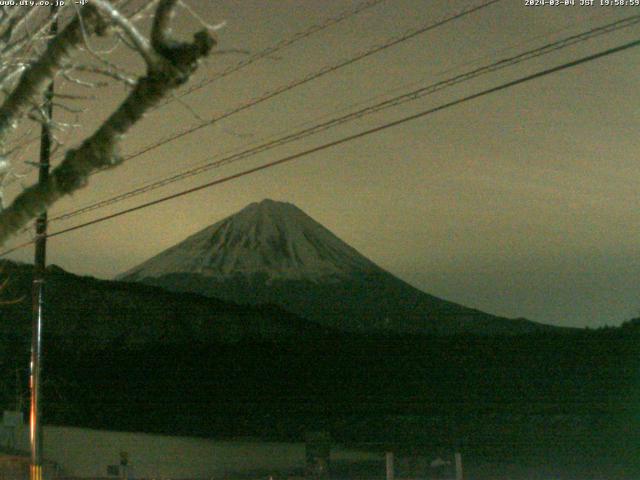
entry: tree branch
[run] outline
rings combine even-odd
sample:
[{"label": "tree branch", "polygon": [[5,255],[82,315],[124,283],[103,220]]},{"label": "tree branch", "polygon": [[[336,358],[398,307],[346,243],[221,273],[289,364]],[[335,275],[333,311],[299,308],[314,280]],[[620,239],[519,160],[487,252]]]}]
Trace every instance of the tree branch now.
[{"label": "tree branch", "polygon": [[[4,147],[7,137],[16,126],[20,118],[31,108],[32,100],[42,95],[57,72],[61,67],[63,61],[78,44],[82,42],[82,35],[80,20],[76,17],[62,32],[50,40],[44,54],[36,61],[26,68],[16,86],[0,108],[0,152]],[[89,4],[82,8],[85,13],[85,23],[94,33],[102,33],[104,25],[95,8]]]},{"label": "tree branch", "polygon": [[214,39],[205,31],[196,32],[192,43],[174,41],[168,34],[170,16],[176,0],[161,0],[157,9],[153,24],[151,44],[157,58],[149,67],[146,75],[138,80],[137,84],[124,101],[95,133],[84,141],[79,147],[68,151],[60,165],[54,169],[46,183],[33,185],[22,192],[7,209],[0,213],[0,245],[60,198],[86,186],[90,174],[95,171],[119,165],[122,161],[117,151],[119,141],[126,132],[143,117],[146,111],[158,104],[160,100],[172,90],[187,81],[196,68],[200,59],[208,54],[215,44]]},{"label": "tree branch", "polygon": [[103,0],[93,0],[93,4],[101,11],[107,15],[113,22],[121,28],[132,43],[136,50],[145,60],[148,64],[152,64],[156,62],[155,52],[152,49],[148,41],[136,28],[132,23],[107,1]]}]

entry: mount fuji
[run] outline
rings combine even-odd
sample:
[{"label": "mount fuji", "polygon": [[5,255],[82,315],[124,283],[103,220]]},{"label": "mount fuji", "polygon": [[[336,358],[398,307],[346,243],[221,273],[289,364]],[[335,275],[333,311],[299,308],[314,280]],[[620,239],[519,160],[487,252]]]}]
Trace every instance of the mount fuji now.
[{"label": "mount fuji", "polygon": [[268,200],[249,205],[240,211],[204,229],[119,276],[119,280],[145,283],[175,291],[192,292],[243,304],[275,304],[308,319],[339,330],[365,333],[455,334],[459,333],[494,334],[519,334],[546,330],[552,327],[521,319],[508,319],[495,316],[429,295],[411,286],[375,264],[340,239],[293,204]]}]

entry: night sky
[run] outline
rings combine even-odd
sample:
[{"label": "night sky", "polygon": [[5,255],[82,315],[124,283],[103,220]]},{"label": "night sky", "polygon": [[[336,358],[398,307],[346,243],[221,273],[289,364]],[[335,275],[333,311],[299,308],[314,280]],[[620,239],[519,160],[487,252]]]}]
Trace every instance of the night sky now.
[{"label": "night sky", "polygon": [[[636,92],[640,69],[640,49],[633,49],[505,90],[263,172],[49,240],[49,261],[75,273],[111,278],[254,201],[266,198],[291,202],[382,267],[428,293],[494,314],[569,326],[615,325],[640,314],[640,297],[636,280],[640,277],[640,212],[638,208],[640,97]],[[131,189],[212,159],[362,106],[628,16],[640,14],[640,7],[525,6],[524,0],[505,0],[309,83],[139,157],[113,171],[94,176],[86,189],[52,208],[52,216]],[[480,3],[463,1],[388,0],[149,114],[123,142],[123,153],[132,152],[184,128],[214,116],[400,34]],[[225,176],[455,99],[533,72],[640,38],[637,25],[480,78],[429,96],[105,208],[49,226],[53,231]],[[238,50],[254,53],[353,7],[357,2],[304,0],[191,0],[190,5],[210,23],[227,22],[218,33],[220,55],[211,56],[192,81],[192,85],[246,58]],[[71,146],[97,125],[126,92],[121,85],[101,90],[67,143]],[[175,30],[178,35],[193,31],[194,23],[182,9]],[[132,69],[140,66],[118,50],[113,57]],[[30,261],[33,249],[24,249],[9,258]],[[19,160],[35,160],[37,149],[22,150]],[[9,187],[8,197],[16,195],[20,182]],[[15,237],[9,246],[29,237]]]}]

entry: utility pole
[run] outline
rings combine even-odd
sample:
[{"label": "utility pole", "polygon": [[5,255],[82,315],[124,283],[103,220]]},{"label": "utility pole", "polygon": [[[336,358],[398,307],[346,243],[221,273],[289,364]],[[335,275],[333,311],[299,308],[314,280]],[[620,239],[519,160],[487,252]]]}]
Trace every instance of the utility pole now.
[{"label": "utility pole", "polygon": [[394,480],[395,476],[394,457],[394,453],[388,450],[385,454],[386,474],[386,480]]},{"label": "utility pole", "polygon": [[[46,276],[46,250],[47,214],[46,209],[36,220],[36,230],[35,253],[32,292],[32,337],[30,371],[30,447],[31,453],[30,480],[42,480],[42,466],[43,462],[42,447],[41,402],[41,383],[42,331],[44,316],[44,292]],[[54,84],[52,80],[45,94],[42,111],[45,115],[41,133],[39,172],[39,183],[44,184],[49,178],[52,137],[50,122],[52,118],[53,106]],[[50,30],[51,35],[57,35],[57,6],[52,5],[51,14],[53,18]]]}]

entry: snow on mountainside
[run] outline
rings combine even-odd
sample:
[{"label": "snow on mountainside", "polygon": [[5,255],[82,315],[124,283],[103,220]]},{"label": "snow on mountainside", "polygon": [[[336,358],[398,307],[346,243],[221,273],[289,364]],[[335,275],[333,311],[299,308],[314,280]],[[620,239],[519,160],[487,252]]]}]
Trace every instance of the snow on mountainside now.
[{"label": "snow on mountainside", "polygon": [[233,276],[265,275],[269,280],[301,280],[318,281],[380,270],[377,266],[292,204],[267,200],[257,203],[252,203],[236,214],[226,218],[202,230],[119,277],[134,280],[179,273],[197,274],[218,279]]},{"label": "snow on mountainside", "polygon": [[374,264],[292,204],[266,200],[253,204],[201,231],[120,276],[123,281],[141,282],[175,291],[197,293],[241,304],[274,304],[305,318],[338,330],[370,333],[375,331],[450,334],[468,332],[484,334],[502,333],[507,334],[531,332],[546,327],[529,321],[501,318],[432,296],[415,288]]}]

